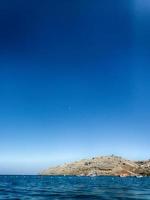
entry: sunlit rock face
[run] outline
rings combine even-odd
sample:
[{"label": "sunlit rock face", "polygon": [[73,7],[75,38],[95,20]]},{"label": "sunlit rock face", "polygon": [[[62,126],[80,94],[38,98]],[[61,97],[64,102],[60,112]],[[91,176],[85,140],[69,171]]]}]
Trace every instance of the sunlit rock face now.
[{"label": "sunlit rock face", "polygon": [[128,160],[121,157],[115,156],[102,156],[100,157],[96,157],[89,159],[85,159],[71,163],[66,164],[48,169],[42,172],[41,175],[70,175],[89,176],[99,176],[103,175],[122,176],[136,176],[141,174],[142,175],[148,175],[148,170],[150,170],[150,162],[148,161],[136,161],[138,162]]}]

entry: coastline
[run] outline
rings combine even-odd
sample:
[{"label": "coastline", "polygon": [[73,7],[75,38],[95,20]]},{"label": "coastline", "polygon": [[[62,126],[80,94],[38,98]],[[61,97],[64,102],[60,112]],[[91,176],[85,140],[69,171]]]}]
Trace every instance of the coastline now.
[{"label": "coastline", "polygon": [[92,176],[90,177],[99,176],[115,176],[126,177],[130,176],[133,177],[137,177],[139,178],[145,176],[150,176],[150,160],[140,161],[134,161],[125,159],[119,156],[116,156],[112,155],[110,156],[106,156],[94,157],[90,159],[84,159],[70,163],[65,163],[65,164],[54,167],[49,168],[38,174],[41,175],[61,175],[65,176],[69,175],[74,176]]}]

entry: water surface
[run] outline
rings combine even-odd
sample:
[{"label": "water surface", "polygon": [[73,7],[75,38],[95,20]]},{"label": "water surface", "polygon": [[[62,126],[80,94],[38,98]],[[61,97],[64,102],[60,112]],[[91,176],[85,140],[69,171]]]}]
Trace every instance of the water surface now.
[{"label": "water surface", "polygon": [[122,178],[118,177],[86,177],[64,176],[0,176],[0,199],[5,200],[5,199],[28,200],[28,199],[33,200],[46,200],[44,199],[55,200],[64,199],[71,200],[75,199],[82,200],[80,199],[92,200],[101,199],[99,200],[122,199],[127,199],[125,200],[133,199],[150,200],[150,178],[148,177],[139,178],[131,177]]}]

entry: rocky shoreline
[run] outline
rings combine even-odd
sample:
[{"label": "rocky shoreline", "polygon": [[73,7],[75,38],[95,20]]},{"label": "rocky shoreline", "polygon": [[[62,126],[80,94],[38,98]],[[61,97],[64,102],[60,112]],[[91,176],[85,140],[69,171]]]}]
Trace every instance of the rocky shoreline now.
[{"label": "rocky shoreline", "polygon": [[118,156],[110,155],[112,156],[106,156],[94,157],[90,159],[85,159],[78,161],[70,163],[66,163],[66,164],[55,167],[52,167],[45,170],[40,173],[40,175],[66,175],[87,176],[122,176],[120,177],[129,176],[134,176],[139,177],[146,176],[150,176],[150,160],[142,161],[134,161],[128,160]]}]

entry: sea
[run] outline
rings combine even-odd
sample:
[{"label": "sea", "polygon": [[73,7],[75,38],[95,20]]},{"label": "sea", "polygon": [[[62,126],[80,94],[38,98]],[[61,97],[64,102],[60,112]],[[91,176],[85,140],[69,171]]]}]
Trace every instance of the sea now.
[{"label": "sea", "polygon": [[17,200],[51,200],[76,200],[74,199],[80,200],[84,199],[85,200],[125,200],[150,200],[150,177],[135,178],[137,177],[108,177],[104,176],[96,177],[88,177],[66,176],[16,176],[15,175],[11,176],[4,175],[0,177],[0,199],[4,200],[7,199],[12,200],[10,199]]}]

